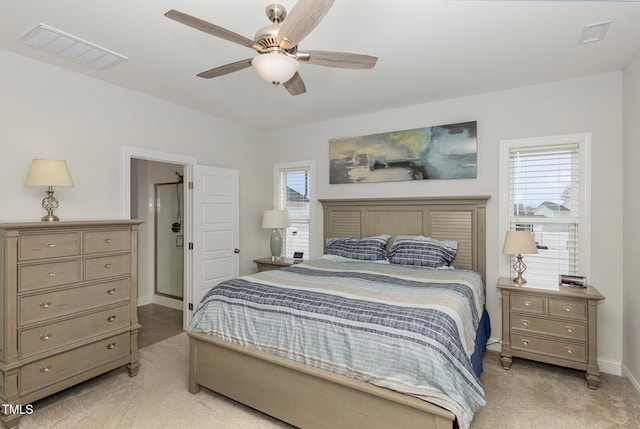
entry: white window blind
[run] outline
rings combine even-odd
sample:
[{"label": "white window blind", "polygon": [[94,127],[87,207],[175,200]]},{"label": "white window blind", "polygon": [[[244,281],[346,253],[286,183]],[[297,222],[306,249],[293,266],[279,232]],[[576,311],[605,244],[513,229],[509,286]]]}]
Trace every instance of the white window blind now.
[{"label": "white window blind", "polygon": [[290,221],[290,225],[286,230],[283,248],[283,256],[287,258],[292,258],[294,252],[303,252],[305,260],[309,258],[310,248],[311,199],[311,176],[312,172],[310,166],[279,168],[278,170],[277,209],[288,210]]},{"label": "white window blind", "polygon": [[525,276],[529,283],[557,284],[559,274],[584,275],[580,257],[583,210],[584,205],[581,197],[583,188],[580,155],[580,143],[567,143],[565,144],[512,146],[508,148],[508,206],[508,229],[513,230],[531,230],[538,249],[538,255],[525,255],[527,270]]}]

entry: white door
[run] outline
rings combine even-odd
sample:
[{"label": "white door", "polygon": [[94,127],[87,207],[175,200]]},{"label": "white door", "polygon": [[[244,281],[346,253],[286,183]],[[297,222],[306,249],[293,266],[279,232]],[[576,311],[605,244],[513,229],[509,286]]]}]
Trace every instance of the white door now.
[{"label": "white door", "polygon": [[[189,308],[195,310],[202,297],[213,287],[221,282],[238,276],[239,270],[239,248],[239,171],[226,169],[195,165],[193,172],[193,210],[192,215],[193,221],[192,284]],[[189,311],[189,321],[193,312]]]}]

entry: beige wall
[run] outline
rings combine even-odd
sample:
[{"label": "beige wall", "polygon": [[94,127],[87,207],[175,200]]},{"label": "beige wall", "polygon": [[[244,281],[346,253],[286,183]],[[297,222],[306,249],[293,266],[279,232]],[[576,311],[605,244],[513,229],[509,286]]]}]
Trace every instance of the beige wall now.
[{"label": "beige wall", "polygon": [[623,137],[623,169],[624,173],[623,184],[624,193],[623,213],[624,217],[623,258],[623,315],[624,330],[623,335],[623,372],[634,382],[636,389],[640,392],[640,310],[640,285],[637,279],[638,274],[635,270],[640,253],[640,195],[637,189],[640,182],[640,125],[640,54],[638,54],[632,63],[624,72],[624,114]]},{"label": "beige wall", "polygon": [[[487,259],[488,307],[492,319],[494,338],[500,334],[500,301],[496,289],[502,237],[498,237],[499,159],[499,140],[572,133],[591,132],[593,136],[592,231],[592,282],[608,298],[599,308],[599,356],[603,370],[616,373],[623,359],[622,168],[622,73],[612,73],[421,105],[261,133],[226,121],[0,50],[3,84],[0,110],[3,126],[0,178],[4,192],[0,220],[38,220],[43,214],[40,205],[43,190],[26,188],[24,183],[31,159],[37,157],[63,158],[68,161],[76,187],[56,192],[62,203],[58,213],[62,219],[118,218],[121,212],[120,175],[122,146],[127,146],[197,158],[200,164],[240,170],[240,208],[241,274],[254,271],[251,259],[268,254],[268,232],[259,228],[262,210],[272,205],[273,163],[315,159],[317,170],[317,197],[456,195],[489,194]],[[347,185],[328,185],[328,139],[457,122],[478,120],[478,179]],[[319,210],[314,235],[316,253],[321,251],[321,214]],[[634,348],[625,350],[626,362],[638,357],[638,345],[628,341]],[[639,370],[627,363],[635,374]]]},{"label": "beige wall", "polygon": [[[590,202],[592,213],[592,254],[591,281],[607,298],[599,308],[599,357],[602,371],[619,373],[622,353],[622,168],[622,74],[617,72],[588,77],[403,108],[394,110],[279,130],[270,133],[272,162],[315,159],[317,168],[317,198],[455,195],[492,195],[488,205],[487,246],[487,307],[492,320],[493,338],[499,337],[501,330],[501,302],[495,286],[500,265],[502,237],[498,237],[499,159],[499,140],[587,132],[592,132],[592,197]],[[478,179],[329,185],[328,139],[458,122],[478,120]],[[315,252],[321,252],[321,228],[315,228]],[[319,216],[321,208],[315,207]]]}]

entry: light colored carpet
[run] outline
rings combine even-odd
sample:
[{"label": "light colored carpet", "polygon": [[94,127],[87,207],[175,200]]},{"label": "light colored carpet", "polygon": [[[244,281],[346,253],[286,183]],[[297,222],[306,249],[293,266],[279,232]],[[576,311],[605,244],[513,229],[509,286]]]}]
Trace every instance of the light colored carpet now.
[{"label": "light colored carpet", "polygon": [[[124,368],[109,373],[35,403],[35,414],[23,417],[20,429],[76,429],[167,428],[282,429],[290,426],[229,400],[206,389],[193,396],[187,391],[188,361],[188,340],[185,333],[141,349],[141,366],[138,376],[130,378]],[[640,400],[626,379],[604,374],[599,390],[588,389],[582,372],[564,369],[522,360],[515,360],[509,372],[501,368],[498,353],[487,352],[484,359],[485,371],[481,378],[486,390],[487,405],[476,414],[471,429],[489,429],[640,428]]]}]

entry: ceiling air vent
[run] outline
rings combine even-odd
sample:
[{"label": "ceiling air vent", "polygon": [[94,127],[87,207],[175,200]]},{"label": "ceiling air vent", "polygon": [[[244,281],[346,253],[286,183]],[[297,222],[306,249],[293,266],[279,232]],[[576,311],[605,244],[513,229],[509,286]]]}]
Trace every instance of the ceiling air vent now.
[{"label": "ceiling air vent", "polygon": [[81,64],[91,67],[98,70],[103,70],[127,60],[127,57],[104,48],[43,24],[39,24],[18,40],[19,42],[32,47]]},{"label": "ceiling air vent", "polygon": [[586,24],[581,34],[578,44],[585,44],[600,41],[604,38],[607,31],[612,21],[611,20],[587,25]]}]

